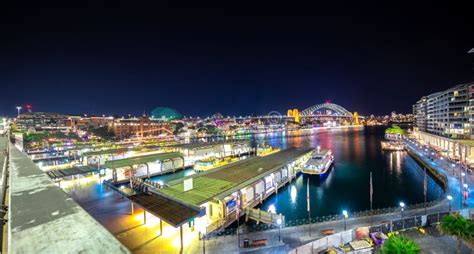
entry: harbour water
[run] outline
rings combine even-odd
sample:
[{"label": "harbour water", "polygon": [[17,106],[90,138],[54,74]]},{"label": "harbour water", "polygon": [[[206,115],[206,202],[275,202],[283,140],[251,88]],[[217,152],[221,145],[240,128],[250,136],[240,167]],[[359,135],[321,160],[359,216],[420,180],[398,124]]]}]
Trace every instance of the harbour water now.
[{"label": "harbour water", "polygon": [[[339,214],[343,209],[352,212],[370,210],[370,172],[372,172],[373,182],[373,209],[398,206],[399,202],[403,202],[408,205],[424,202],[423,185],[425,171],[405,152],[392,152],[382,151],[380,142],[384,136],[384,127],[367,127],[363,129],[345,129],[321,131],[317,135],[287,138],[283,136],[274,136],[267,139],[257,138],[257,143],[266,142],[271,145],[283,148],[293,146],[304,146],[321,147],[331,149],[335,157],[334,167],[326,176],[317,176],[299,175],[296,180],[280,189],[278,194],[274,195],[263,202],[262,209],[284,214],[287,220],[308,218],[307,205],[307,181],[309,177],[310,213],[311,217]],[[435,180],[427,176],[427,201],[438,199],[443,196],[443,189]]]},{"label": "harbour water", "polygon": [[[262,203],[261,209],[268,210],[285,215],[287,220],[301,219],[308,218],[307,205],[307,181],[309,177],[310,209],[311,217],[322,216],[341,213],[342,209],[352,212],[370,210],[369,185],[370,174],[372,170],[373,184],[373,209],[397,206],[402,201],[408,205],[424,202],[423,187],[424,171],[406,152],[394,152],[382,151],[380,142],[384,137],[384,127],[366,127],[362,129],[353,128],[328,130],[321,130],[313,135],[293,135],[289,137],[281,133],[260,135],[252,138],[251,142],[260,145],[270,145],[281,148],[307,146],[331,149],[335,157],[334,167],[324,176],[309,176],[301,174],[291,183],[279,189],[278,194],[273,195]],[[435,180],[428,176],[428,181],[427,201],[435,200],[443,196],[443,189]],[[192,169],[187,169],[173,174],[154,177],[153,180],[161,183],[177,179],[194,173]]]}]

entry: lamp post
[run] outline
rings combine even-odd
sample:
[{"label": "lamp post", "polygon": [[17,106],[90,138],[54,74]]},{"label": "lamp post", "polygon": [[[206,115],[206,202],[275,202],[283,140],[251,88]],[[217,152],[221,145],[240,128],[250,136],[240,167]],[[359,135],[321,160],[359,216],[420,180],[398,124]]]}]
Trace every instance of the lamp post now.
[{"label": "lamp post", "polygon": [[451,195],[449,195],[447,196],[448,202],[448,211],[451,212],[451,202],[453,198]]},{"label": "lamp post", "polygon": [[403,220],[403,213],[405,205],[405,203],[404,202],[400,202],[399,204],[401,208],[401,217]]},{"label": "lamp post", "polygon": [[20,114],[20,110],[23,108],[21,106],[17,106],[16,108],[18,113],[17,116],[21,115]]},{"label": "lamp post", "polygon": [[279,242],[281,242],[281,234],[282,220],[283,219],[279,218],[277,219],[277,223],[279,227]]},{"label": "lamp post", "polygon": [[344,222],[344,231],[348,230],[347,229],[347,224],[348,212],[345,210],[342,211]]}]

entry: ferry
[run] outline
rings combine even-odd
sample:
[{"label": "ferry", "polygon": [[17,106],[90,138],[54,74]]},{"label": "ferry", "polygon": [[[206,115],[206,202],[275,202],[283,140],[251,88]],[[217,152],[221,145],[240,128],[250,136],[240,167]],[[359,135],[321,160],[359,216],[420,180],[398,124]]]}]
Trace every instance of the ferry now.
[{"label": "ferry", "polygon": [[274,147],[267,145],[263,145],[265,146],[259,146],[257,149],[257,156],[263,157],[280,151],[280,149],[278,148],[272,148]]},{"label": "ferry", "polygon": [[194,167],[194,171],[199,172],[201,172],[213,169],[219,167],[238,161],[238,158],[228,157],[221,159],[213,157],[210,157],[210,158],[199,160],[196,161]]},{"label": "ferry", "polygon": [[402,142],[390,141],[381,141],[382,150],[393,151],[400,151],[404,150],[404,146]]},{"label": "ferry", "polygon": [[334,161],[334,157],[332,154],[331,150],[325,149],[320,149],[320,147],[318,147],[318,148],[314,150],[312,155],[310,159],[307,161],[303,167],[302,172],[306,174],[321,175],[325,174],[331,167],[332,166]]}]

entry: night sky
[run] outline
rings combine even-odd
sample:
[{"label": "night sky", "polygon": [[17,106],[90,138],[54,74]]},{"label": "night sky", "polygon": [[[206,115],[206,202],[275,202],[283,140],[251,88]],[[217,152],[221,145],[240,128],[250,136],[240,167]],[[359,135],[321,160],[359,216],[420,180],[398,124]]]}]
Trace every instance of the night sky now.
[{"label": "night sky", "polygon": [[155,1],[154,5],[140,5],[135,1],[93,1],[75,6],[32,4],[19,1],[23,6],[0,6],[0,114],[16,115],[15,106],[31,103],[34,111],[50,111],[71,114],[139,114],[150,111],[156,106],[166,106],[177,109],[184,115],[205,116],[220,112],[225,115],[265,114],[273,110],[284,112],[289,108],[302,109],[328,100],[362,114],[388,115],[392,110],[405,113],[411,112],[411,107],[421,96],[474,80],[474,55],[466,52],[474,46],[474,26],[472,8],[458,4],[455,8],[445,5],[364,5],[357,1],[357,5],[348,5],[336,0],[335,6],[311,5],[288,6],[293,0],[278,5],[275,1],[255,5],[256,1],[245,4],[240,1],[222,1],[206,5],[196,0],[193,5],[179,6],[177,2]]}]

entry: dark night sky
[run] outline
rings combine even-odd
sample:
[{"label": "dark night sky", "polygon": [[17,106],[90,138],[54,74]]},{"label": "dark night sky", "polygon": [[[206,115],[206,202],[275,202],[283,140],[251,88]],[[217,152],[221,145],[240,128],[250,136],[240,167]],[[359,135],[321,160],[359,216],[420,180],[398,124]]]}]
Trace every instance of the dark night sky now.
[{"label": "dark night sky", "polygon": [[348,5],[336,0],[336,6],[310,5],[289,6],[273,2],[245,5],[239,1],[223,1],[208,5],[180,6],[156,0],[154,5],[137,5],[137,1],[116,1],[84,3],[80,6],[30,5],[18,0],[24,6],[0,6],[0,114],[15,115],[15,105],[31,103],[36,111],[52,111],[64,113],[121,114],[149,112],[154,106],[166,106],[178,109],[183,115],[206,116],[219,111],[225,115],[264,114],[272,110],[284,112],[290,107],[302,109],[328,100],[363,114],[387,114],[391,111],[410,112],[412,104],[423,95],[474,80],[474,55],[468,55],[467,51],[474,46],[474,21],[469,6],[399,5]]}]

